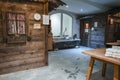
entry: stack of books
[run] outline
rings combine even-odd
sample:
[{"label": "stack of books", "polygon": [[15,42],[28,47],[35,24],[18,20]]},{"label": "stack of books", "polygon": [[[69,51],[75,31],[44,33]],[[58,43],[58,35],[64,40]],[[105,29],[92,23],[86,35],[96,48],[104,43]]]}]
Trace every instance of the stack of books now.
[{"label": "stack of books", "polygon": [[120,58],[120,46],[112,46],[112,48],[107,48],[106,51],[105,56],[107,56],[111,57]]}]

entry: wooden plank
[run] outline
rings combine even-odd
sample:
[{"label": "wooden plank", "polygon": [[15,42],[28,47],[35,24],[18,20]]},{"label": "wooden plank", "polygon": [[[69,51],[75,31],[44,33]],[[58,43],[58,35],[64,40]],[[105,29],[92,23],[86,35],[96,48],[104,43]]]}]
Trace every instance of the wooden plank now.
[{"label": "wooden plank", "polygon": [[116,46],[120,46],[120,43],[118,42],[109,42],[111,43],[106,43],[107,45]]},{"label": "wooden plank", "polygon": [[[45,27],[47,26],[42,25],[42,20],[38,21],[35,21],[34,19],[34,15],[35,13],[44,14],[44,4],[27,4],[16,3],[16,2],[11,4],[11,2],[6,2],[8,3],[2,2],[0,0],[0,5],[2,5],[1,9],[0,9],[4,14],[3,16],[4,20],[1,22],[5,23],[5,14],[8,12],[15,13],[24,13],[26,17],[26,26],[29,26],[27,27],[26,28],[26,35],[32,37],[36,37],[34,38],[41,41],[26,41],[26,43],[22,45],[16,44],[1,44],[2,46],[0,48],[0,74],[12,72],[22,70],[38,67],[46,65],[46,63],[48,60],[44,58],[47,58],[47,53],[46,46],[47,46],[46,42],[46,38],[47,36],[45,32],[46,32]],[[41,24],[41,28],[39,30],[35,30],[34,32],[33,25],[36,24]],[[7,33],[6,29],[4,29],[1,31],[0,32],[4,32],[3,34],[5,38],[9,36],[9,35],[5,34]],[[7,25],[3,24],[1,27],[1,29],[5,27]],[[30,13],[32,13],[34,14],[30,16]],[[30,27],[32,23],[32,27],[30,29]],[[29,33],[32,31],[33,29],[33,33]],[[33,21],[30,20],[31,17]],[[41,0],[43,1],[45,0]]]},{"label": "wooden plank", "polygon": [[102,67],[102,76],[105,77],[106,69],[107,65],[104,61]]},{"label": "wooden plank", "polygon": [[44,53],[30,53],[26,54],[23,54],[11,55],[6,56],[2,57],[0,57],[0,63],[14,61],[24,59],[38,57],[44,57]]},{"label": "wooden plank", "polygon": [[90,80],[90,79],[92,72],[93,67],[95,59],[92,57],[91,58],[89,64],[88,70],[86,78],[86,80]]},{"label": "wooden plank", "polygon": [[114,63],[114,75],[113,80],[119,80],[119,65],[115,65]]},{"label": "wooden plank", "polygon": [[27,54],[42,53],[44,53],[44,50],[39,49],[41,50],[35,49],[37,50],[32,49],[30,50],[23,51],[25,50],[21,51],[23,50],[19,51],[19,50],[15,52],[6,52],[8,53],[2,52],[0,53],[0,57],[10,56],[14,55]]},{"label": "wooden plank", "polygon": [[5,68],[0,70],[0,74],[3,74],[13,72],[24,70],[32,69],[33,68],[38,68],[42,66],[44,66],[46,65],[42,62],[38,62],[40,63],[35,63],[23,65],[21,65],[13,67]]},{"label": "wooden plank", "polygon": [[11,67],[15,67],[16,66],[29,64],[39,62],[44,62],[44,57],[34,57],[36,58],[31,58],[19,60],[13,61],[8,62],[0,63],[0,69],[3,69]]}]

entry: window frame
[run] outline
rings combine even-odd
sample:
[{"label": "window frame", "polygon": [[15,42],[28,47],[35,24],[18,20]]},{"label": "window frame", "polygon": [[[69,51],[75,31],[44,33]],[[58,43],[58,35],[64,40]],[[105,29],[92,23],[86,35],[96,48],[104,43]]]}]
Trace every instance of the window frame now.
[{"label": "window frame", "polygon": [[[72,37],[73,33],[73,17],[70,15],[66,13],[63,13],[57,12],[52,14],[51,15],[51,16],[56,14],[60,13],[61,17],[61,26],[60,35],[62,35],[63,29],[63,14],[67,15],[67,16],[71,17],[72,21],[71,20],[72,24],[71,28],[72,28],[71,32],[71,36],[69,37]],[[51,25],[51,27],[52,27],[52,26]]]}]

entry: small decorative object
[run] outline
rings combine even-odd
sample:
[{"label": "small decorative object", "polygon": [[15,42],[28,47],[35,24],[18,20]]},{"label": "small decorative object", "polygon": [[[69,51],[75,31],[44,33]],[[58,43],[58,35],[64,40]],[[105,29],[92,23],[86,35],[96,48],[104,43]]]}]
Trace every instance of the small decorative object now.
[{"label": "small decorative object", "polygon": [[41,15],[39,13],[35,13],[34,15],[34,19],[38,21],[39,20],[41,19]]},{"label": "small decorative object", "polygon": [[49,15],[43,15],[43,24],[45,25],[49,25]]},{"label": "small decorative object", "polygon": [[39,24],[34,24],[33,29],[40,29],[41,27],[41,25]]},{"label": "small decorative object", "polygon": [[74,34],[73,37],[73,39],[76,39],[77,38],[77,34]]},{"label": "small decorative object", "polygon": [[92,27],[91,30],[94,31],[94,27]]},{"label": "small decorative object", "polygon": [[87,28],[86,27],[85,32],[89,32],[89,29]]},{"label": "small decorative object", "polygon": [[98,22],[94,22],[94,27],[97,27],[98,26]]}]

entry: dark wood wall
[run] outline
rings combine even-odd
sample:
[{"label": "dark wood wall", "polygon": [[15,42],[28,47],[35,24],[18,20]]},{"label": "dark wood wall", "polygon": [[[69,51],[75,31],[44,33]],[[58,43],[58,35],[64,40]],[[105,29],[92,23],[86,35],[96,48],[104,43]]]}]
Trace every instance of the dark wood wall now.
[{"label": "dark wood wall", "polygon": [[[118,40],[120,40],[120,8],[117,8],[113,9],[105,13],[93,15],[89,15],[92,17],[84,18],[86,17],[81,18],[80,23],[80,31],[81,45],[90,47],[95,48],[105,47],[106,45],[106,43],[110,42],[114,42]],[[86,27],[85,24],[87,23],[89,24],[88,31],[89,32],[85,32]],[[97,27],[94,26],[94,22],[97,22],[98,23]],[[113,21],[111,24],[111,19],[113,19]],[[94,30],[91,29],[94,28]]]},{"label": "dark wood wall", "polygon": [[[107,20],[108,25],[106,27],[106,42],[114,42],[118,40],[120,40],[120,8],[116,8],[118,9],[113,9],[112,11],[108,16],[108,22]],[[111,18],[113,20],[111,23]],[[112,12],[113,12],[113,13],[112,14]]]},{"label": "dark wood wall", "polygon": [[[90,18],[80,20],[81,34],[81,39],[82,39],[81,43],[82,45],[94,48],[104,47],[105,45],[104,46],[105,40],[105,36],[104,38],[105,34],[105,28],[107,25],[107,15],[105,14],[98,14],[96,15],[95,15]],[[88,31],[89,32],[85,32],[85,27],[86,29],[85,24],[88,23],[89,24]],[[94,26],[94,23],[97,22],[97,27]],[[93,31],[92,29],[93,27]]]},{"label": "dark wood wall", "polygon": [[[7,2],[0,2],[0,16],[1,14],[0,21],[0,74],[2,74],[16,71],[23,70],[24,70],[37,67],[44,66],[48,64],[47,57],[47,37],[48,33],[47,32],[47,28],[48,26],[43,25],[42,22],[42,15],[41,18],[39,21],[34,20],[34,15],[35,13],[39,13],[41,15],[49,13],[46,11],[48,10],[47,3],[43,3],[39,4],[36,3],[32,4],[30,3],[26,4],[22,3],[18,3],[12,2],[13,3]],[[7,31],[7,21],[6,14],[8,13],[20,13],[25,14],[25,26],[26,32],[24,36],[25,38],[23,42],[21,38],[23,36],[21,35],[9,35]],[[34,24],[40,24],[41,26],[41,28],[39,29],[34,29]],[[8,41],[10,37],[11,41],[9,43]]]}]

